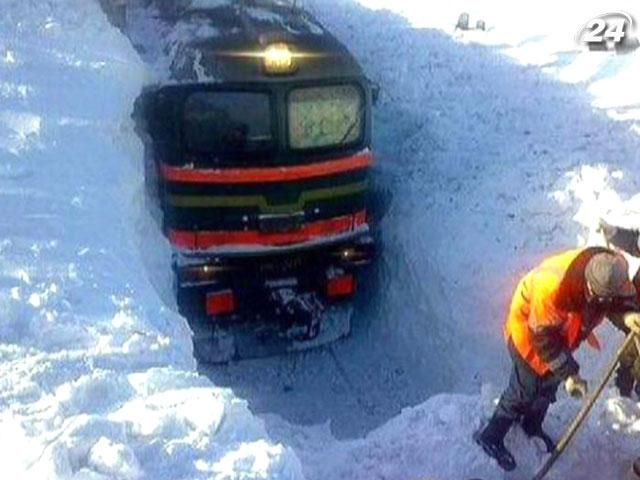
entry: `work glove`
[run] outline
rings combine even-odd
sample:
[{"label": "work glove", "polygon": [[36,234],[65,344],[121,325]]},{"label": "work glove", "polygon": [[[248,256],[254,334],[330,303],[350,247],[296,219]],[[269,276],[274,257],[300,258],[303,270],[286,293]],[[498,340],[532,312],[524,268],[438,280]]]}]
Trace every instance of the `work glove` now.
[{"label": "work glove", "polygon": [[624,324],[629,330],[637,335],[640,335],[640,313],[635,312],[631,312],[624,315]]},{"label": "work glove", "polygon": [[565,381],[565,389],[569,395],[575,398],[581,399],[585,398],[588,392],[588,386],[587,381],[583,379],[580,375],[576,374],[568,377]]}]

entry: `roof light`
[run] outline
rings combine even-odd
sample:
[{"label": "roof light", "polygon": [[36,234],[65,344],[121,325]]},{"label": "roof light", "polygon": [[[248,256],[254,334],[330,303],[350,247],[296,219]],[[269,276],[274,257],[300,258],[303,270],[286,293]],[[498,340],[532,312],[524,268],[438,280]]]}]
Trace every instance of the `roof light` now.
[{"label": "roof light", "polygon": [[295,68],[292,51],[291,51],[286,43],[278,43],[267,46],[264,55],[264,63],[267,74],[287,74],[292,73]]}]

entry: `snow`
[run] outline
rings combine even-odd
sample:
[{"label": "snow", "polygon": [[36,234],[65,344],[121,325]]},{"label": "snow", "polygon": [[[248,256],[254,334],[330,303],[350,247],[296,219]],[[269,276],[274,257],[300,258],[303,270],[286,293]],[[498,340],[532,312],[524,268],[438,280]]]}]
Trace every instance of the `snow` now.
[{"label": "snow", "polygon": [[142,148],[130,118],[133,103],[147,78],[146,70],[126,39],[107,22],[96,1],[62,0],[54,2],[4,1],[0,29],[0,188],[2,219],[0,246],[0,460],[3,478],[19,479],[128,480],[146,479],[303,479],[300,463],[290,447],[270,441],[263,424],[231,390],[216,387],[195,372],[190,329],[175,312],[168,293],[156,290],[148,275],[149,267],[168,269],[170,251],[148,215],[144,202]]},{"label": "snow", "polygon": [[211,9],[230,4],[229,0],[192,0],[189,4],[188,9]]},{"label": "snow", "polygon": [[[285,357],[257,360],[195,371],[188,325],[176,313],[170,285],[169,250],[146,210],[143,191],[142,148],[129,118],[133,102],[144,83],[166,77],[171,52],[180,36],[201,31],[164,31],[153,10],[134,9],[130,18],[133,42],[147,47],[145,68],[124,37],[108,24],[93,1],[18,2],[4,1],[0,29],[0,192],[3,212],[0,245],[0,433],[0,457],[5,478],[72,479],[387,479],[531,478],[547,456],[516,427],[506,439],[520,466],[508,477],[471,442],[471,434],[489,416],[509,372],[501,331],[507,304],[518,277],[551,251],[603,241],[594,229],[600,216],[627,226],[640,226],[637,152],[640,146],[639,51],[623,56],[584,52],[573,43],[578,29],[604,7],[594,1],[506,3],[495,0],[432,2],[372,0],[307,0],[325,26],[347,44],[382,90],[376,117],[377,184],[390,206],[379,228],[383,255],[377,267],[363,278],[352,337],[326,348]],[[640,406],[609,389],[548,479],[622,478],[638,452]],[[580,351],[581,372],[594,384],[621,336],[603,327],[604,352]],[[559,437],[580,406],[561,392],[545,423],[552,436]],[[488,32],[462,32],[452,29],[462,10],[488,23]],[[632,0],[606,6],[640,14]]]}]

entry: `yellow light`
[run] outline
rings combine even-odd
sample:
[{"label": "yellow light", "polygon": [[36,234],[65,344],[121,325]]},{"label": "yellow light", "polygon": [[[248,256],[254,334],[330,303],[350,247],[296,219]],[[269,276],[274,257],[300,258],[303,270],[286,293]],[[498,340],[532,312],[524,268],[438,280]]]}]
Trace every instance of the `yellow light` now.
[{"label": "yellow light", "polygon": [[284,74],[291,73],[294,69],[293,55],[286,43],[278,43],[277,44],[273,44],[267,47],[264,54],[264,63],[267,73],[274,74]]}]

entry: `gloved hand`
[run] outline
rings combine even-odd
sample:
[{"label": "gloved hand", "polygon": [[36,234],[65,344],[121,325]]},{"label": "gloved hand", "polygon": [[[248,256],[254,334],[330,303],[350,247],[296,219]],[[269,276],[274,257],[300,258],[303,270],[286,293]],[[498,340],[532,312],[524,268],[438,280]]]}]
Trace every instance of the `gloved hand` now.
[{"label": "gloved hand", "polygon": [[624,323],[627,328],[632,332],[640,336],[640,313],[636,312],[632,312],[624,315]]},{"label": "gloved hand", "polygon": [[565,381],[565,389],[570,396],[580,399],[585,398],[588,392],[588,386],[587,381],[582,378],[579,374],[568,376],[568,378]]}]

